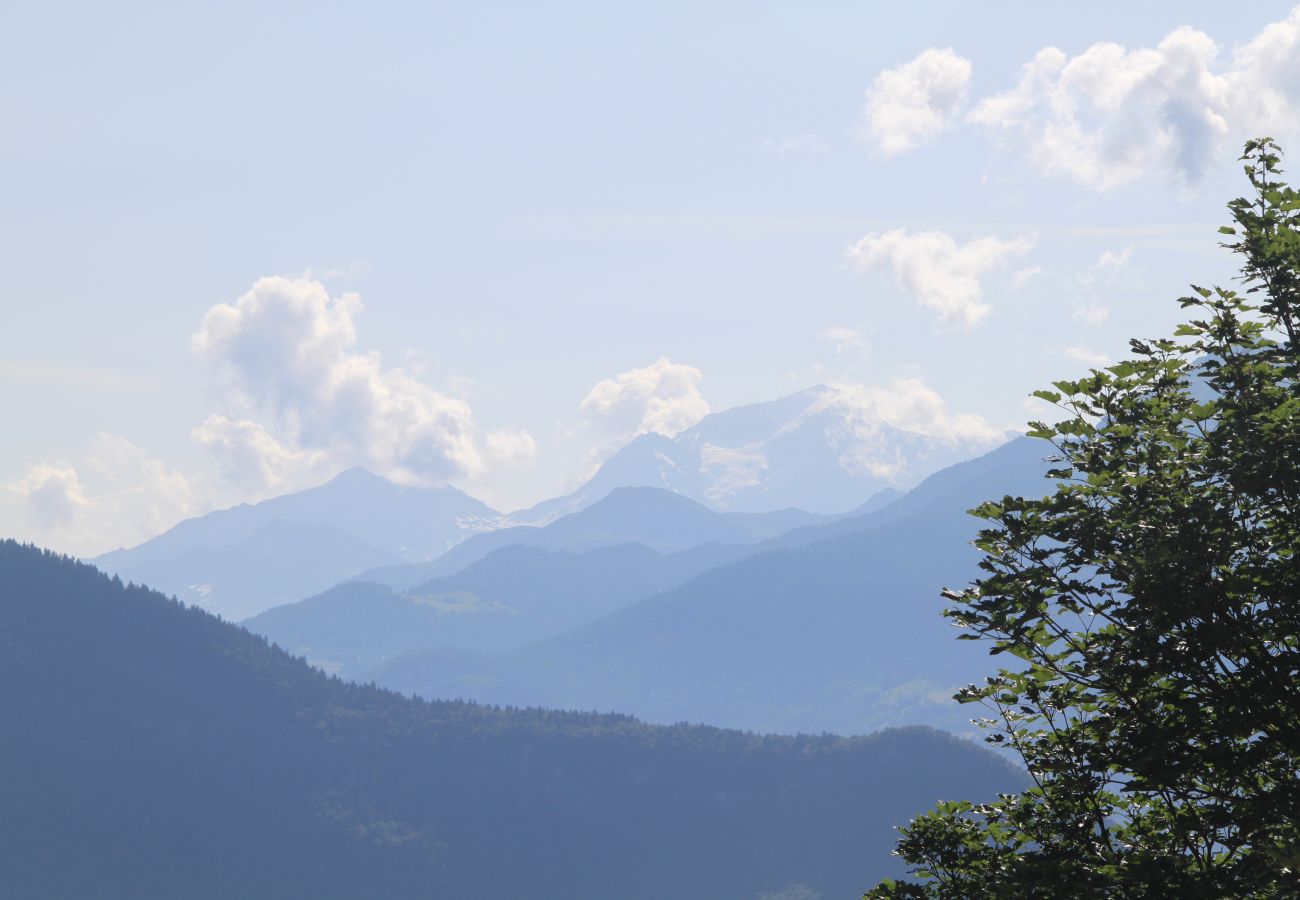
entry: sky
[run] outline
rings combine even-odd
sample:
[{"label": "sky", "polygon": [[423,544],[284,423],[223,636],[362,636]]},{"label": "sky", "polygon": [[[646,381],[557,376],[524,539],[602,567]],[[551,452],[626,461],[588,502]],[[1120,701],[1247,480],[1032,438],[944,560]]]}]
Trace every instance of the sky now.
[{"label": "sky", "polygon": [[614,449],[646,430],[674,434],[711,412],[829,383],[867,404],[866,413],[929,433],[1014,428],[1041,414],[1029,392],[1124,357],[1129,337],[1168,334],[1188,284],[1229,284],[1236,267],[1217,243],[1227,200],[1244,193],[1239,147],[1258,133],[1300,146],[1300,8],[1287,3],[705,3],[73,4],[8,0],[0,6],[0,416],[0,533],[83,556],[134,544],[193,514],[307,487],[355,464],[407,483],[453,483],[505,512],[575,488]]}]

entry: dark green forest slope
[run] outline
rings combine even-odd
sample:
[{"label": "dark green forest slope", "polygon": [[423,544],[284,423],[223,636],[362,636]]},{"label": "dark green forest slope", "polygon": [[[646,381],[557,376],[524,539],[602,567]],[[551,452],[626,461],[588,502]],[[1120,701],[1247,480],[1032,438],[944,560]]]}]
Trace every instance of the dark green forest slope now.
[{"label": "dark green forest slope", "polygon": [[799,883],[826,897],[852,896],[890,871],[891,827],[942,797],[985,797],[1020,784],[1018,771],[980,747],[928,729],[893,730],[863,738],[767,737],[703,727],[651,727],[622,716],[497,709],[454,702],[427,703],[330,679],[247,632],[144,588],[124,586],[84,564],[9,541],[0,549],[0,895],[27,898],[130,898],[411,897],[627,900],[746,900]]}]

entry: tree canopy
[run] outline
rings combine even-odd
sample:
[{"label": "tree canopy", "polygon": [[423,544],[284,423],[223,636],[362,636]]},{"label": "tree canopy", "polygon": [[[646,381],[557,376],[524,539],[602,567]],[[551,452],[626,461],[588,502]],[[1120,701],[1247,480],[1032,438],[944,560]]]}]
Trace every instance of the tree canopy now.
[{"label": "tree canopy", "polygon": [[1031,788],[989,804],[946,802],[903,828],[897,852],[910,866],[913,880],[884,882],[867,898],[1170,897],[1271,897],[1300,895],[1300,502],[1300,346],[1300,195],[1282,181],[1281,151],[1270,138],[1249,141],[1243,156],[1251,196],[1227,204],[1235,224],[1221,228],[1226,247],[1242,257],[1240,290],[1195,287],[1181,302],[1191,317],[1168,338],[1131,341],[1132,358],[1035,394],[1063,410],[1060,422],[1031,424],[1031,434],[1049,443],[1056,490],[1040,498],[1007,497],[978,507],[982,576],[968,589],[943,593],[953,603],[944,615],[1011,664],[956,698],[986,707],[986,741],[1019,754],[1032,778]]}]

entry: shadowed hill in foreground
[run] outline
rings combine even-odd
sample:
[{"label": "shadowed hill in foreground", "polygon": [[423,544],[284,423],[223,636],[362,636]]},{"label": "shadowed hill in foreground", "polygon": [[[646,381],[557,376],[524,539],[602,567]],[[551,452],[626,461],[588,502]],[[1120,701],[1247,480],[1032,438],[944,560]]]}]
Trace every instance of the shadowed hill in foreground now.
[{"label": "shadowed hill in foreground", "polygon": [[890,731],[863,738],[767,737],[703,727],[651,727],[620,716],[488,708],[455,702],[426,703],[330,679],[245,631],[144,588],[126,586],[81,563],[10,542],[0,543],[0,703],[5,711],[0,755],[0,894],[29,898],[420,897],[555,900],[747,900],[795,884],[829,896],[852,896],[890,871],[891,826],[942,797],[983,797],[1020,785],[1018,772],[983,748],[924,728]]}]

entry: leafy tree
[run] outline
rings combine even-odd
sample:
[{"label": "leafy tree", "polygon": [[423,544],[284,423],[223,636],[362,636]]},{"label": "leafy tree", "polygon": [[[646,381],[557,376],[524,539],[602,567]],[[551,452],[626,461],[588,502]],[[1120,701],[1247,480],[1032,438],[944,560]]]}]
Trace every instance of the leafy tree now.
[{"label": "leafy tree", "polygon": [[1228,204],[1235,225],[1219,229],[1243,260],[1241,291],[1200,288],[1180,302],[1192,317],[1168,339],[1131,341],[1132,359],[1036,394],[1066,412],[1059,424],[1033,423],[1031,434],[1053,443],[1055,492],[1039,499],[1007,498],[978,507],[983,575],[968,590],[943,592],[953,605],[945,614],[971,638],[1018,661],[956,697],[988,708],[986,741],[1018,753],[1032,777],[1033,787],[988,805],[947,802],[903,828],[897,852],[910,864],[914,882],[883,882],[867,898],[1170,897],[1300,897],[1300,407],[1300,194],[1281,182],[1280,149],[1265,137],[1248,143],[1243,157],[1253,196]]}]

